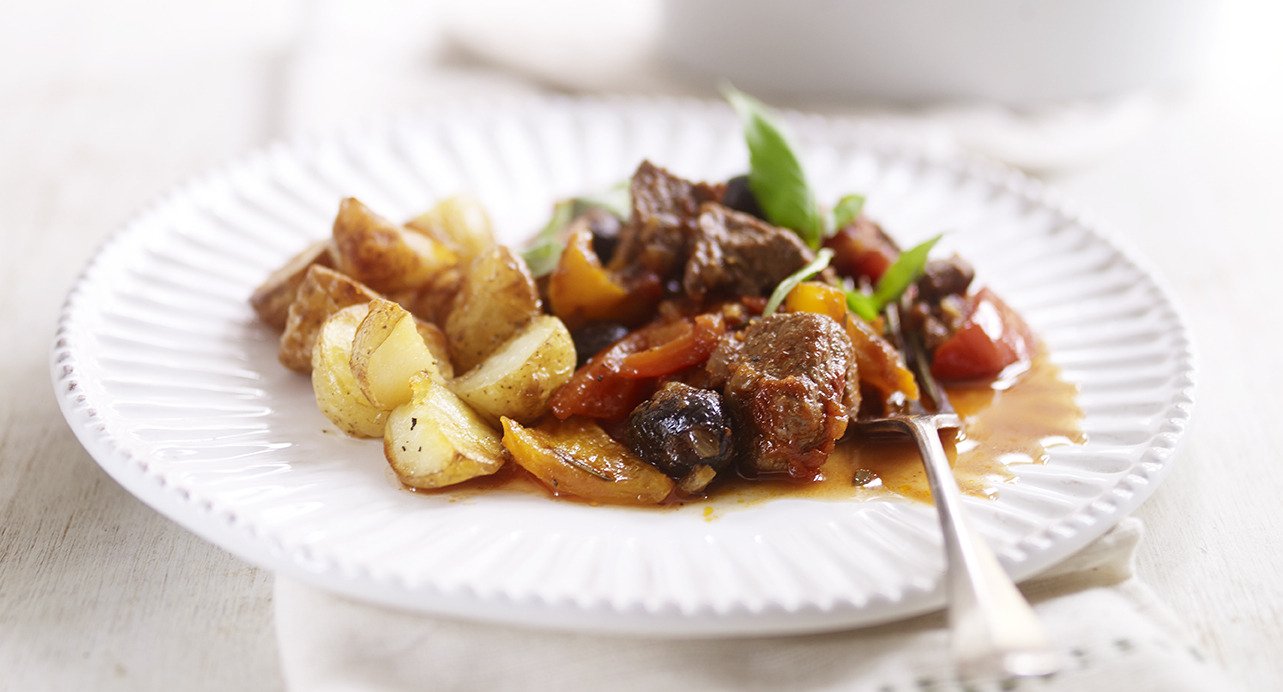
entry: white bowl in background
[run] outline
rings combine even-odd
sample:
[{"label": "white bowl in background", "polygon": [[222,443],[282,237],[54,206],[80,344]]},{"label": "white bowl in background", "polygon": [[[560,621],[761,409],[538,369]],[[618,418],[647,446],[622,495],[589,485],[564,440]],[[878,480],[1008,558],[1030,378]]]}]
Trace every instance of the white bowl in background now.
[{"label": "white bowl in background", "polygon": [[728,79],[740,88],[766,97],[914,103],[980,99],[1018,105],[1115,96],[1142,89],[1180,86],[1193,76],[1201,64],[1215,6],[1210,0],[793,0],[665,0],[658,47],[666,61],[699,77]]}]

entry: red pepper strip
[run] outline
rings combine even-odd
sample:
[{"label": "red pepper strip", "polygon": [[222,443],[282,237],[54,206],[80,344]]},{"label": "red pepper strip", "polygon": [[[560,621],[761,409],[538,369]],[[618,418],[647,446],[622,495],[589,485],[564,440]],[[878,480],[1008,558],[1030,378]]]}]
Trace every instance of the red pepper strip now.
[{"label": "red pepper strip", "polygon": [[653,392],[655,385],[653,381],[629,379],[618,375],[619,364],[631,353],[645,348],[648,339],[643,329],[626,336],[592,358],[574,373],[569,381],[554,393],[550,402],[553,414],[562,421],[575,415],[608,420],[619,420],[626,416]]},{"label": "red pepper strip", "polygon": [[620,364],[619,374],[628,378],[657,378],[674,373],[704,362],[717,346],[720,336],[725,333],[725,326],[720,314],[705,314],[696,316],[693,320],[681,320],[682,328],[678,334],[660,344],[625,357]]}]

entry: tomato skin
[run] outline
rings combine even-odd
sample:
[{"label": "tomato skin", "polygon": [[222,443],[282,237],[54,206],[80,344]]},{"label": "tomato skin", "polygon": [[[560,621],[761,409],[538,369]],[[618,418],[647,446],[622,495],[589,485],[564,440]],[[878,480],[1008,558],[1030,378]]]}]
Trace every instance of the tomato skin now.
[{"label": "tomato skin", "polygon": [[967,317],[961,328],[935,350],[931,370],[935,377],[942,380],[975,380],[995,377],[1012,364],[1030,359],[1033,349],[1032,332],[1022,318],[986,287],[973,296],[968,303]]},{"label": "tomato skin", "polygon": [[840,274],[858,280],[866,278],[871,282],[875,283],[900,254],[897,248],[889,242],[876,226],[862,217],[839,231],[825,242],[825,246],[834,250],[833,268]]}]

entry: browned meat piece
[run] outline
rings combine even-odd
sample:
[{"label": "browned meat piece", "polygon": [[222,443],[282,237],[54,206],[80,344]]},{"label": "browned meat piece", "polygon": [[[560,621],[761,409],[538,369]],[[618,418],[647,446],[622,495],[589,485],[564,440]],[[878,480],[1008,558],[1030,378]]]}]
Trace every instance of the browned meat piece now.
[{"label": "browned meat piece", "polygon": [[852,345],[844,330],[830,317],[809,313],[778,313],[756,320],[736,336],[725,338],[708,362],[709,379],[724,381],[724,398],[734,424],[740,469],[749,476],[785,474],[797,478],[813,478],[847,427],[850,413],[859,404],[853,397],[858,380]]},{"label": "browned meat piece", "polygon": [[770,225],[748,214],[734,211],[719,204],[705,204],[700,211],[696,235],[685,270],[683,286],[688,295],[698,300],[710,294],[745,295],[765,295],[770,293],[781,281],[813,259],[814,255],[792,231]]},{"label": "browned meat piece", "polygon": [[936,303],[948,296],[953,295],[961,296],[965,295],[974,277],[974,268],[961,257],[956,254],[949,258],[942,260],[932,260],[927,263],[917,285],[921,298],[932,303]]},{"label": "browned meat piece", "polygon": [[690,240],[693,235],[701,203],[720,198],[720,191],[708,185],[685,180],[647,161],[643,161],[632,177],[631,186],[632,215],[629,223],[620,232],[618,246],[611,267],[619,272],[636,265],[658,275],[663,279],[676,274],[686,261]]}]

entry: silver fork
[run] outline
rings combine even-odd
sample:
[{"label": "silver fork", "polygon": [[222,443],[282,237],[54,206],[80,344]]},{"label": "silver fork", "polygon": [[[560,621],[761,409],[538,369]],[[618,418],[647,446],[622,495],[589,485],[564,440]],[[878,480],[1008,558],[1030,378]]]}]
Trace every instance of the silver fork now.
[{"label": "silver fork", "polygon": [[1053,674],[1062,668],[1062,657],[1052,648],[1043,627],[986,542],[976,533],[965,519],[961,495],[940,437],[940,432],[962,433],[964,425],[930,372],[921,339],[904,331],[896,305],[887,309],[889,327],[899,340],[922,394],[935,411],[928,411],[920,401],[911,403],[908,412],[856,421],[857,432],[869,435],[909,435],[914,439],[923,460],[931,492],[938,514],[945,546],[947,608],[955,663],[963,677],[1000,676],[1037,676]]}]

